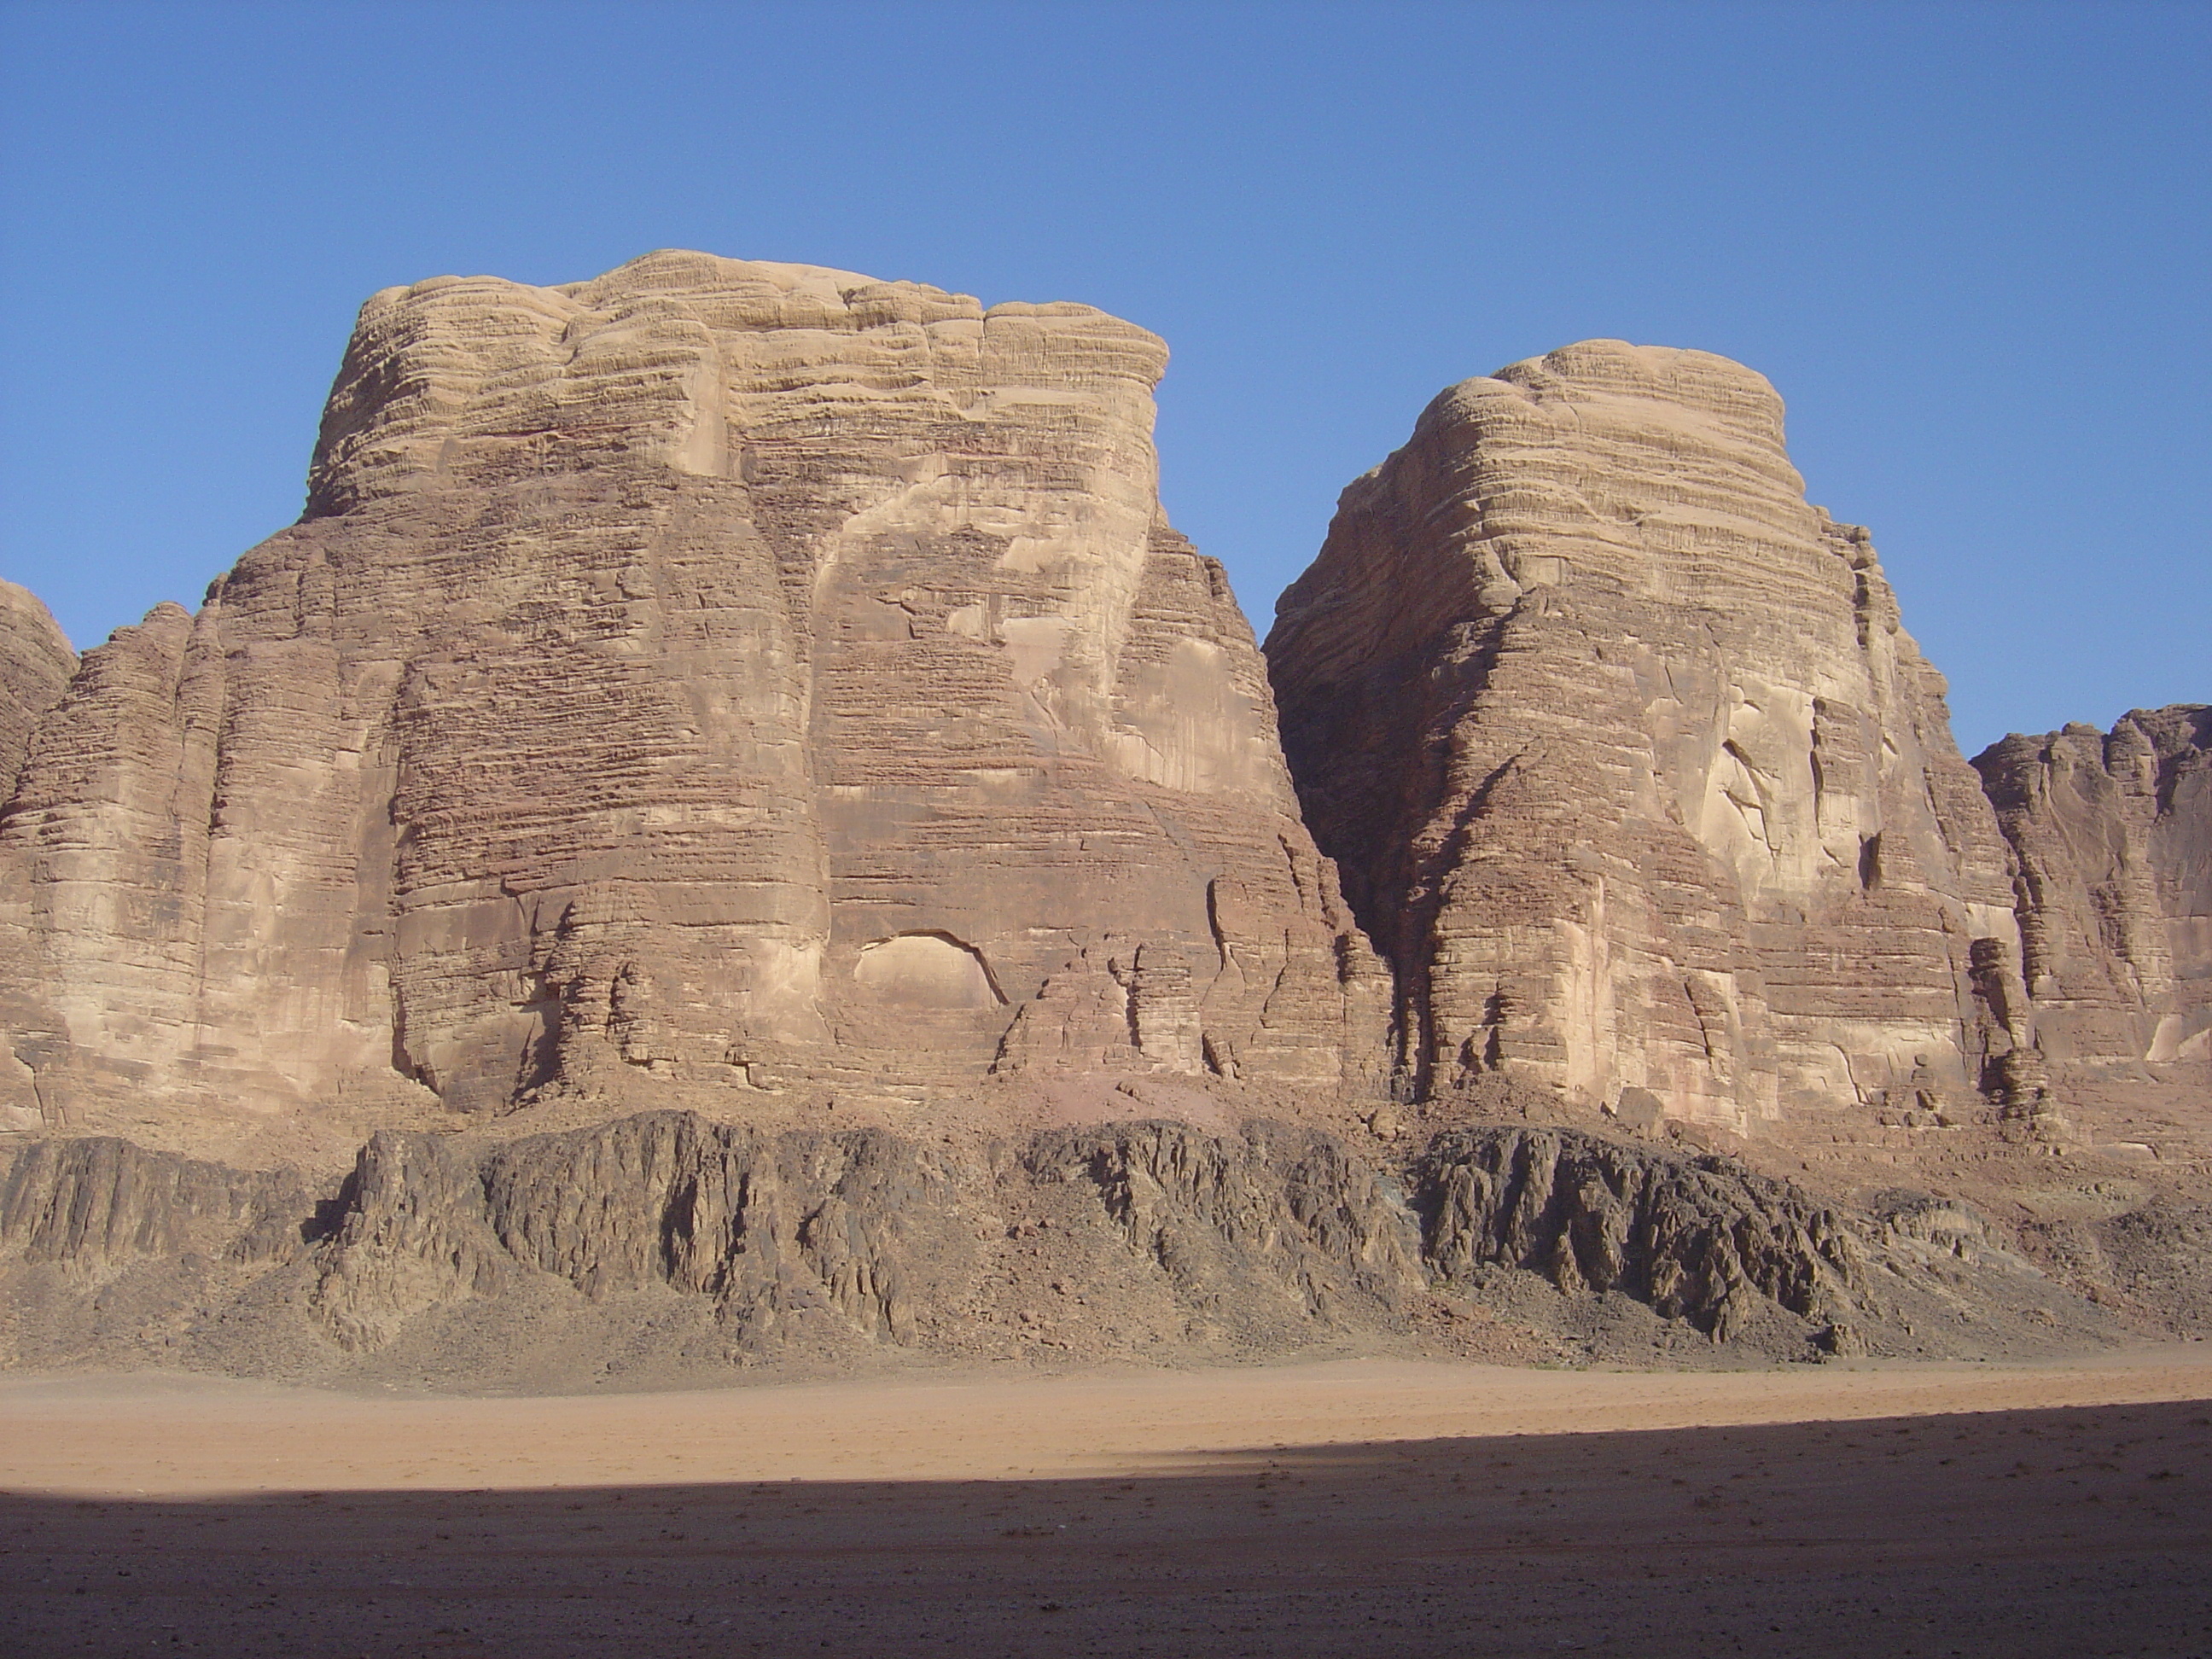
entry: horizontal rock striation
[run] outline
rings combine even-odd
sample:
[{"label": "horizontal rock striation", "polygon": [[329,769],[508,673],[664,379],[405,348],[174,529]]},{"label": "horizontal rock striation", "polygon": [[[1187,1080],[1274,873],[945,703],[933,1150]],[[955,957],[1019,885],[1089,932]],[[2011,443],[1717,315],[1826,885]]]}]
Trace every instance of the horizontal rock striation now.
[{"label": "horizontal rock striation", "polygon": [[333,1097],[480,1112],[549,1092],[651,1105],[704,1089],[729,1109],[801,1085],[924,1097],[998,1072],[1181,1072],[1333,1089],[1382,1066],[1386,987],[1297,816],[1259,653],[1220,568],[1166,526],[1156,499],[1152,392],[1166,356],[1155,337],[1081,305],[1005,305],[831,270],[665,252],[568,287],[447,277],[377,295],[363,308],[325,411],[303,520],[247,553],[193,614],[167,605],[86,655],[66,700],[45,715],[0,829],[0,1012],[20,1062],[0,1085],[16,1123],[118,1110],[281,1115]]},{"label": "horizontal rock striation", "polygon": [[1428,406],[1407,446],[1347,489],[1318,560],[1285,595],[1266,647],[1292,771],[1318,843],[1339,864],[1352,905],[1395,971],[1401,1079],[1421,1095],[1500,1071],[1601,1104],[1644,1089],[1672,1116],[1735,1128],[1886,1104],[1959,1110],[1990,1065],[2034,1040],[2019,993],[2017,942],[2002,839],[1949,734],[1942,679],[1914,647],[1867,535],[1808,504],[1784,446],[1781,400],[1758,374],[1714,356],[1595,340],[1449,388]]},{"label": "horizontal rock striation", "polygon": [[2083,725],[2039,736],[2009,736],[1974,759],[2010,850],[2027,993],[2033,1001],[2040,1053],[2064,1095],[2159,1079],[2212,1091],[2212,707],[2182,705],[2127,714],[2106,734]]}]

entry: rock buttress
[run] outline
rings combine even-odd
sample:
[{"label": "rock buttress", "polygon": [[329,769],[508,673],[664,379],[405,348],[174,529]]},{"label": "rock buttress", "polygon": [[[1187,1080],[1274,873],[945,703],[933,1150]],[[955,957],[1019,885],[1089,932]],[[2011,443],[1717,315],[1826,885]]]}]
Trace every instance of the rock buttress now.
[{"label": "rock buttress", "polygon": [[1758,374],[1710,355],[1595,341],[1451,387],[1430,404],[1407,446],[1347,489],[1317,562],[1285,594],[1267,649],[1287,751],[1317,842],[1340,866],[1351,903],[1397,972],[1399,1063],[1410,1087],[1434,1091],[1482,1070],[1504,1070],[1607,1103],[1626,1086],[1650,1090],[1670,1115],[1735,1127],[1842,1104],[1936,1103],[1972,1089],[1969,1053],[1994,1017],[1976,985],[1975,941],[1993,964],[2018,960],[2002,840],[1949,732],[1942,681],[1906,635],[1867,536],[1808,504],[1783,444],[1781,400]]},{"label": "rock buttress", "polygon": [[2027,992],[2035,1006],[2038,1043],[2063,1099],[2153,1082],[2193,1088],[2200,1103],[2212,1081],[2212,708],[2185,705],[2128,714],[2107,734],[2078,724],[2045,736],[2009,736],[1974,759],[2010,849]]},{"label": "rock buttress", "polygon": [[0,792],[11,793],[35,731],[46,714],[60,701],[76,667],[76,653],[43,603],[21,586],[0,579]]}]

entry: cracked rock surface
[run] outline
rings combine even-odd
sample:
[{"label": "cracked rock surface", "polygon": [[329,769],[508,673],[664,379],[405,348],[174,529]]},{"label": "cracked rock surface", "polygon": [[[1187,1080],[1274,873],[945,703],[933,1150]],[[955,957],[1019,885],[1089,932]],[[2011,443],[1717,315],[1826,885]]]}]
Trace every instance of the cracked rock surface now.
[{"label": "cracked rock surface", "polygon": [[924,1368],[979,1361],[1186,1363],[1370,1352],[1729,1365],[1867,1353],[2045,1352],[2118,1340],[2124,1328],[1988,1238],[1963,1206],[1893,1194],[1883,1215],[1843,1211],[1725,1158],[1554,1131],[1492,1127],[1443,1133],[1412,1158],[1382,1164],[1310,1128],[1261,1121],[1229,1136],[1158,1121],[1038,1133],[1019,1146],[914,1143],[880,1131],[759,1133],[663,1112],[516,1141],[380,1134],[334,1192],[317,1191],[294,1173],[249,1174],[92,1136],[19,1148],[0,1188],[0,1357],[16,1367],[160,1364],[325,1383],[404,1381],[489,1389],[701,1384],[766,1366],[777,1375]]}]

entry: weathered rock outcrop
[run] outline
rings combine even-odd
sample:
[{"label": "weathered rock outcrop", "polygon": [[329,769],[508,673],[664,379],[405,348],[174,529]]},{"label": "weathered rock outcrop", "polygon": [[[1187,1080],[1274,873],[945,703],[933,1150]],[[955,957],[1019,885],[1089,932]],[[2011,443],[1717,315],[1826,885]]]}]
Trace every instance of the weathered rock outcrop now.
[{"label": "weathered rock outcrop", "polygon": [[1849,1323],[1869,1253],[1833,1211],[1814,1203],[1802,1192],[1718,1158],[1654,1152],[1563,1130],[1455,1132],[1439,1138],[1420,1162],[1419,1184],[1426,1197],[1425,1254],[1441,1275],[1459,1279],[1480,1264],[1499,1264],[1536,1270],[1564,1290],[1619,1291],[1723,1339],[1758,1316],[1762,1298],[1808,1321]]},{"label": "weathered rock outcrop", "polygon": [[76,654],[43,603],[19,585],[0,579],[0,797],[12,793],[34,728],[62,697],[76,667]]},{"label": "weathered rock outcrop", "polygon": [[33,1142],[0,1165],[0,1363],[47,1366],[161,1362],[303,1381],[432,1380],[471,1388],[709,1381],[740,1365],[901,1366],[990,1359],[1249,1358],[1316,1352],[1582,1353],[1646,1358],[1658,1348],[1808,1358],[1838,1352],[1951,1352],[1965,1314],[1977,1346],[2032,1351],[2097,1340],[2112,1324],[2007,1253],[1962,1205],[1890,1194],[1881,1218],[1835,1209],[1725,1159],[1557,1131],[1495,1127],[1443,1133],[1401,1165],[1378,1166],[1311,1128],[1258,1120],[1226,1136],[1157,1121],[1037,1133],[1017,1147],[964,1148],[880,1131],[765,1130],[658,1112],[504,1143],[471,1136],[380,1133],[337,1191],[319,1194],[290,1172],[244,1173],[101,1137]]},{"label": "weathered rock outcrop", "polygon": [[1942,681],[1905,632],[1868,536],[1808,504],[1784,447],[1781,401],[1760,376],[1715,356],[1593,341],[1452,387],[1428,406],[1407,445],[1347,489],[1317,562],[1285,595],[1266,647],[1293,773],[1319,845],[1339,863],[1352,907],[1396,971],[1401,1076],[1421,1093],[1494,1069],[1608,1103],[1630,1087],[1650,1091],[1669,1115],[1736,1127],[1858,1103],[1957,1108],[1996,1060],[2033,1037],[2018,1000],[2017,942],[2002,840],[1948,732]]},{"label": "weathered rock outcrop", "polygon": [[152,1152],[112,1136],[33,1141],[18,1151],[0,1188],[0,1251],[32,1262],[58,1262],[90,1276],[107,1275],[143,1261],[168,1261],[198,1255],[251,1264],[284,1260],[297,1253],[313,1230],[316,1203],[298,1171],[240,1171],[213,1163]]},{"label": "weathered rock outcrop", "polygon": [[2010,849],[2027,992],[2033,1003],[2040,1053],[2065,1092],[2150,1079],[2185,1081],[2212,1090],[2212,707],[2185,705],[2129,714],[2106,734],[2081,725],[2041,736],[2009,736],[1974,759]]},{"label": "weathered rock outcrop", "polygon": [[1398,1311],[1420,1285],[1419,1255],[1402,1191],[1328,1135],[1280,1124],[1255,1123],[1241,1139],[1216,1139],[1177,1124],[1138,1122],[1040,1137],[1024,1155],[1024,1166],[1035,1179],[1094,1188],[1106,1214],[1140,1257],[1157,1263],[1183,1297],[1216,1320],[1258,1336],[1273,1319],[1334,1321],[1348,1306]]},{"label": "weathered rock outcrop", "polygon": [[975,1239],[957,1202],[960,1177],[933,1153],[880,1131],[763,1134],[676,1112],[624,1119],[597,1130],[527,1139],[490,1148],[459,1146],[449,1137],[380,1135],[363,1149],[341,1200],[343,1214],[319,1275],[311,1306],[345,1348],[380,1347],[424,1309],[498,1291],[521,1272],[548,1275],[593,1298],[655,1286],[712,1300],[736,1344],[757,1344],[779,1322],[810,1313],[836,1314],[866,1336],[912,1344],[918,1303],[936,1309],[947,1270],[974,1278]]},{"label": "weathered rock outcrop", "polygon": [[1259,654],[1219,568],[1167,527],[1156,501],[1152,391],[1166,356],[1153,336],[1080,305],[1002,305],[848,273],[665,252],[562,289],[448,277],[378,295],[365,306],[325,411],[304,520],[247,553],[193,614],[167,605],[86,655],[69,698],[47,715],[0,830],[0,1014],[20,1062],[0,1084],[18,1124],[60,1110],[277,1112],[340,1095],[481,1110],[550,1088],[640,1102],[817,1085],[920,1096],[999,1071],[1186,1071],[1333,1087],[1382,1063],[1388,992],[1297,814]]},{"label": "weathered rock outcrop", "polygon": [[757,1358],[799,1344],[874,1343],[896,1349],[957,1349],[975,1334],[960,1318],[1001,1299],[989,1282],[1012,1280],[1017,1302],[1046,1274],[1018,1239],[1039,1231],[1006,1219],[1046,1194],[1044,1231],[1062,1235],[1054,1267],[1071,1272],[1066,1239],[1079,1238],[1080,1285],[1092,1302],[1158,1299],[1178,1311],[1167,1328],[1178,1339],[1192,1321],[1248,1352],[1280,1351],[1332,1329],[1375,1327],[1420,1280],[1401,1196],[1326,1136],[1265,1122],[1224,1139],[1176,1124],[1143,1122],[1042,1135],[995,1167],[880,1131],[762,1133],[669,1112],[485,1148],[438,1136],[380,1137],[365,1148],[340,1202],[343,1218],[319,1262],[311,1308],[344,1348],[382,1348],[427,1310],[513,1293],[524,1279],[550,1278],[593,1300],[657,1288],[709,1305],[726,1354]]}]

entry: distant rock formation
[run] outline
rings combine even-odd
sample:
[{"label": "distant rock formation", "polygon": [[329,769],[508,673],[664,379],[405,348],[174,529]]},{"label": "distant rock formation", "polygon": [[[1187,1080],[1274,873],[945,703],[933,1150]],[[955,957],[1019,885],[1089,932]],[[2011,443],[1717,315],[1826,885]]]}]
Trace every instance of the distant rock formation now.
[{"label": "distant rock formation", "polygon": [[1974,759],[2011,850],[2027,993],[2033,1001],[2040,1052],[2067,1093],[2167,1079],[2212,1090],[2212,707],[2182,705],[2127,714],[2106,734],[2082,724],[2040,736],[2009,736]]},{"label": "distant rock formation", "polygon": [[1942,681],[1905,633],[1868,535],[1808,505],[1784,447],[1782,401],[1759,374],[1712,355],[1595,340],[1451,387],[1430,404],[1405,447],[1346,489],[1319,559],[1285,595],[1266,648],[1293,774],[1317,842],[1340,865],[1352,907],[1395,970],[1401,1077],[1424,1094],[1498,1070],[1605,1104],[1655,1097],[1667,1115],[1737,1128],[1856,1106],[1963,1113],[1984,1073],[2031,1044],[2003,840],[1949,733]]},{"label": "distant rock formation", "polygon": [[76,654],[43,603],[24,587],[0,579],[0,805],[12,792],[33,730],[62,697],[76,667]]},{"label": "distant rock formation", "polygon": [[[1280,757],[1262,664],[1221,570],[1167,526],[1156,501],[1152,393],[1166,355],[1152,335],[1080,305],[1005,305],[831,270],[666,252],[560,289],[447,277],[376,295],[364,307],[325,410],[303,520],[246,554],[193,614],[167,604],[86,656],[69,699],[42,719],[0,830],[0,1010],[16,1057],[0,1085],[8,1121],[97,1127],[103,1109],[279,1114],[343,1095],[483,1110],[553,1089],[650,1105],[689,1085],[740,1095],[807,1081],[914,1093],[1056,1067],[1217,1074],[1332,1090],[1382,1063],[1388,991],[1304,828]],[[67,664],[22,635],[21,603],[7,615],[10,746]]]}]

